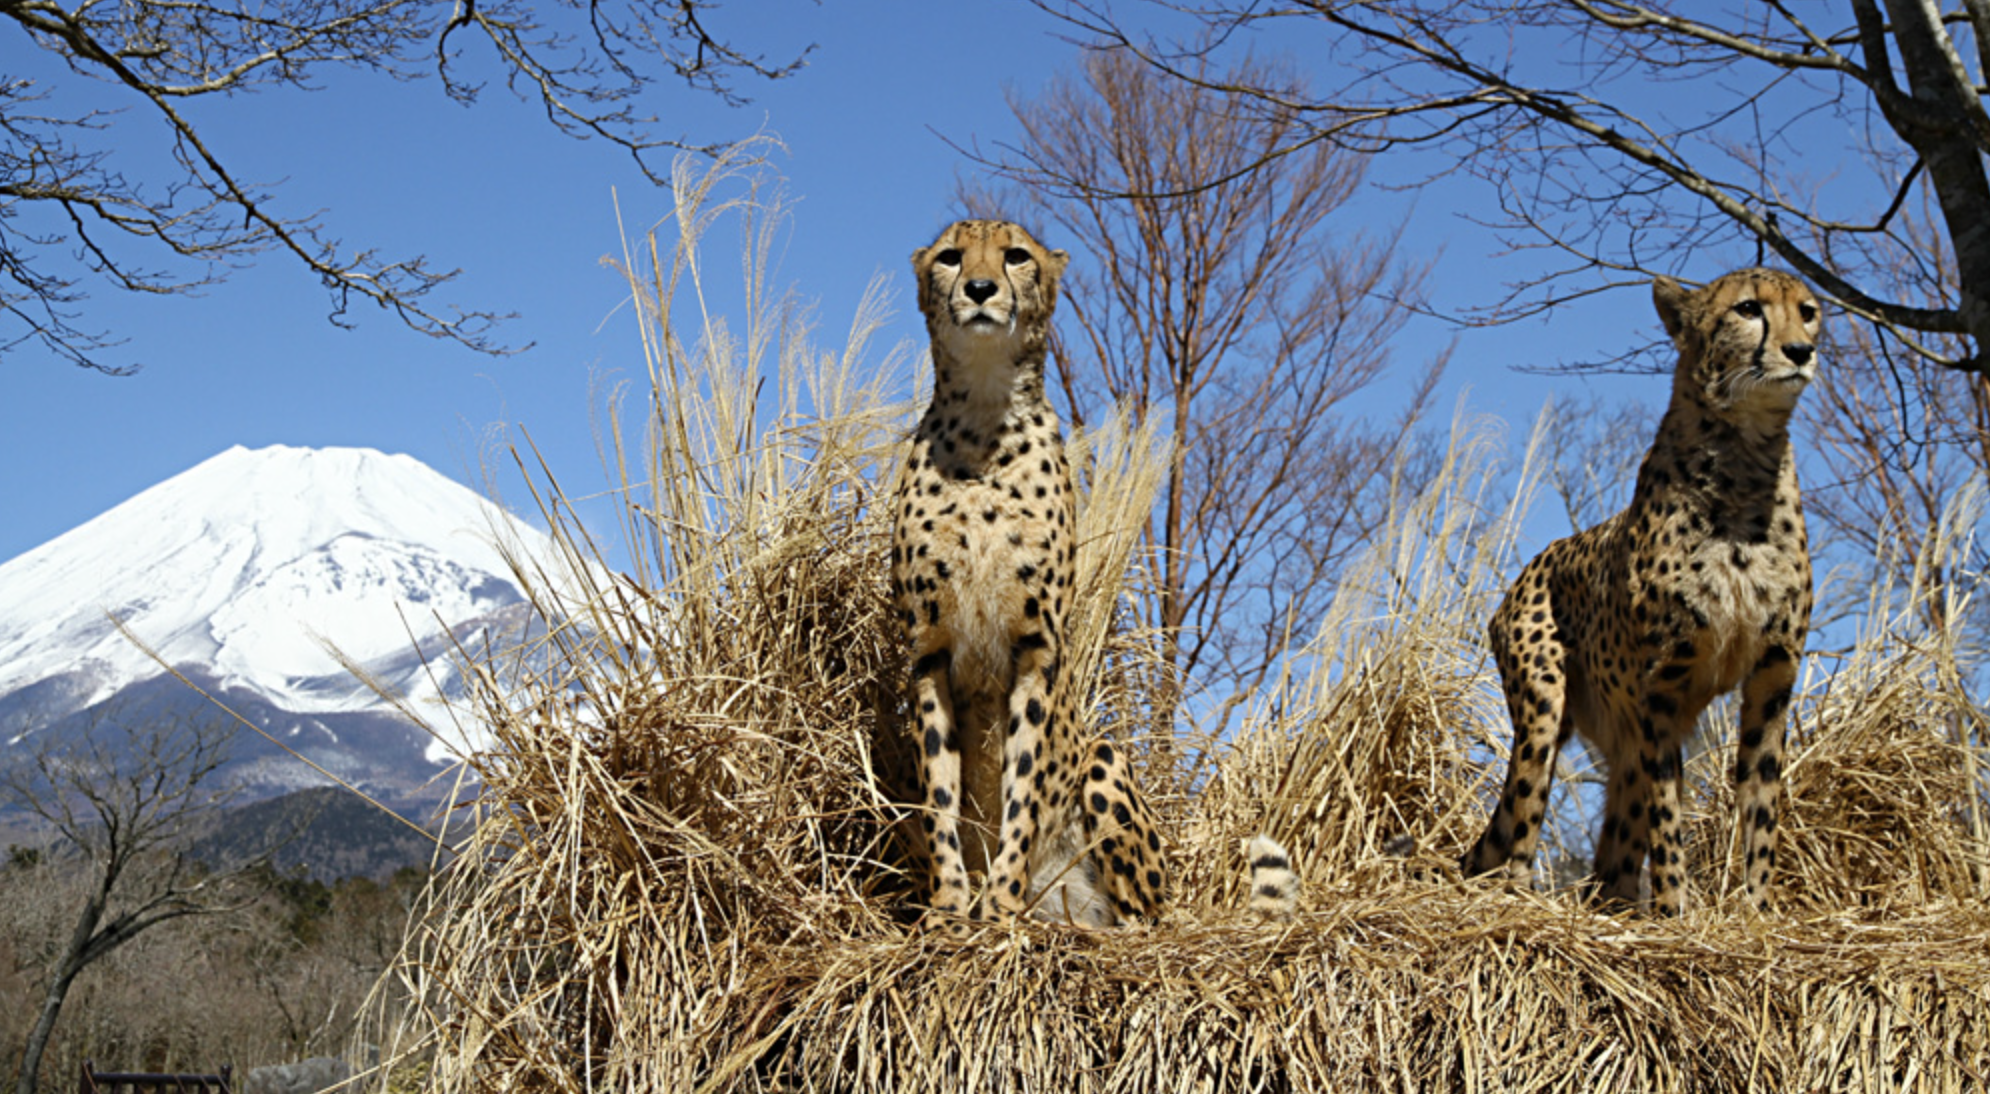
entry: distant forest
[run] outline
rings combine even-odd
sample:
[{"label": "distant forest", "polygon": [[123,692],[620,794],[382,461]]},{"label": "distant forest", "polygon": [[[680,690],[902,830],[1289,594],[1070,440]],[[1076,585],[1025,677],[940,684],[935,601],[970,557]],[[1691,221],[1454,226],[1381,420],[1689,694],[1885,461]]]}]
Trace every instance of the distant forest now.
[{"label": "distant forest", "polygon": [[[71,990],[39,1070],[41,1089],[68,1089],[86,1058],[105,1070],[209,1072],[229,1064],[239,1077],[253,1068],[323,1055],[345,1055],[355,1042],[375,1043],[362,1032],[365,1018],[397,1016],[397,998],[370,998],[396,954],[438,859],[434,837],[399,822],[343,788],[314,788],[220,812],[184,849],[196,873],[266,856],[268,861],[232,883],[236,894],[212,913],[164,922],[84,969]],[[10,823],[0,864],[0,1000],[0,1075],[12,1080],[53,969],[95,878],[84,862],[47,839],[23,844],[24,826]]]}]

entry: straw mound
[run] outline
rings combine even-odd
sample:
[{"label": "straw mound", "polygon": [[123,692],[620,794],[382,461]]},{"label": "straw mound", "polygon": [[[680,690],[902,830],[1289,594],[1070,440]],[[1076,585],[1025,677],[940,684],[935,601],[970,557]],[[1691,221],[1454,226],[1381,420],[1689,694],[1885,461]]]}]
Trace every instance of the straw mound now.
[{"label": "straw mound", "polygon": [[1742,927],[1702,919],[1677,925],[1601,920],[1564,901],[1397,885],[1314,890],[1324,908],[1279,932],[1205,918],[1156,930],[1077,938],[1051,931],[990,932],[971,954],[909,940],[846,944],[831,951],[769,949],[718,1025],[750,1034],[717,1040],[698,1074],[717,1089],[1421,1090],[1455,1088],[1700,1089],[1980,1089],[1984,1075],[1989,917],[1959,910],[1876,924],[1835,920]]},{"label": "straw mound", "polygon": [[1985,845],[1980,835],[1973,836],[1968,804],[1974,797],[1980,826],[1982,796],[1970,792],[1976,778],[1964,739],[1949,732],[1967,712],[1953,698],[1932,688],[1925,657],[1912,654],[1866,659],[1875,671],[1860,680],[1860,664],[1838,674],[1830,700],[1818,704],[1788,776],[1790,848],[1783,858],[1786,901],[1822,911],[1851,906],[1894,908],[1984,895]]},{"label": "straw mound", "polygon": [[[625,473],[633,574],[608,578],[554,497],[545,512],[578,561],[559,577],[520,562],[554,631],[534,650],[483,660],[473,701],[495,740],[479,757],[482,819],[405,962],[434,1091],[894,1090],[1731,1089],[1982,1089],[1990,1079],[1990,931],[1978,775],[1940,635],[1909,648],[1875,637],[1801,704],[1783,829],[1782,910],[1756,918],[1722,899],[1729,823],[1713,748],[1694,826],[1700,909],[1676,923],[1591,914],[1571,894],[1533,895],[1459,880],[1450,862],[1483,823],[1507,730],[1478,636],[1512,558],[1529,476],[1511,504],[1489,502],[1494,443],[1464,423],[1438,486],[1402,509],[1286,679],[1247,707],[1236,740],[1193,757],[1136,738],[1160,719],[1151,641],[1114,627],[1128,548],[1152,488],[1151,434],[1113,425],[1086,443],[1079,625],[1092,716],[1145,758],[1144,780],[1174,839],[1179,899],[1158,927],[1089,932],[1024,924],[951,945],[914,931],[893,832],[904,787],[902,658],[885,588],[887,550],[871,500],[888,488],[906,410],[848,394],[865,321],[840,358],[812,353],[797,334],[731,342],[711,328],[687,351],[665,320],[689,264],[655,255],[647,280],[640,284],[654,396],[639,453],[613,453]],[[1275,927],[1242,916],[1240,838],[1264,828],[1288,841],[1307,879],[1304,915]],[[728,168],[677,185],[693,213]],[[771,409],[754,402],[770,355],[784,395]],[[1569,824],[1545,853],[1580,847],[1580,825]],[[679,212],[686,250],[709,221]],[[756,191],[737,205],[750,221],[771,203]],[[1406,859],[1383,850],[1404,835],[1418,848]]]}]

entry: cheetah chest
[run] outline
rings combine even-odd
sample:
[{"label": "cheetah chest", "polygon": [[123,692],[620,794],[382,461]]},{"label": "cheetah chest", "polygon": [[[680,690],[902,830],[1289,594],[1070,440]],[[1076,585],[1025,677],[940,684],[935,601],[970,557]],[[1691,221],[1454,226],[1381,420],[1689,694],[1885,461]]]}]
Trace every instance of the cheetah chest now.
[{"label": "cheetah chest", "polygon": [[1672,548],[1662,557],[1649,558],[1641,569],[1651,577],[1635,594],[1675,640],[1672,659],[1692,662],[1688,700],[1700,704],[1741,684],[1772,643],[1801,635],[1807,623],[1810,574],[1798,516],[1789,522],[1794,506],[1778,505],[1766,525],[1776,530],[1750,537],[1674,535]]},{"label": "cheetah chest", "polygon": [[950,631],[953,654],[952,678],[956,689],[968,696],[1005,697],[1012,683],[1015,642],[1023,633],[1044,627],[1055,606],[1043,603],[1045,582],[1055,571],[1056,547],[1063,535],[1052,511],[1016,500],[1007,487],[997,483],[953,482],[932,514],[931,557],[938,583],[939,625]]}]

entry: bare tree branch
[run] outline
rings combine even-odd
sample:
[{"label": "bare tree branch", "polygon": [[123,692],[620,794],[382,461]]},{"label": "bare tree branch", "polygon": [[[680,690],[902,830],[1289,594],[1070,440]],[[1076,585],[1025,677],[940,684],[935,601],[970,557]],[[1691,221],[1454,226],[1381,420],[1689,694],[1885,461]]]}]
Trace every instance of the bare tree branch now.
[{"label": "bare tree branch", "polygon": [[108,116],[46,112],[47,92],[29,80],[0,77],[0,325],[0,354],[32,344],[78,365],[115,373],[132,369],[102,360],[120,342],[78,324],[89,276],[124,291],[179,295],[216,282],[252,256],[275,250],[317,277],[331,297],[330,321],[344,326],[352,303],[371,302],[416,331],[488,353],[514,352],[494,337],[503,315],[434,306],[429,297],[459,272],[432,268],[424,257],[386,258],[374,249],[349,250],[314,217],[284,217],[273,192],[240,176],[179,105],[187,100],[285,87],[314,89],[329,72],[364,68],[409,81],[433,72],[452,99],[473,104],[482,90],[456,75],[472,32],[499,62],[515,95],[540,102],[550,123],[572,137],[605,140],[623,147],[652,182],[668,185],[658,151],[721,148],[653,133],[658,120],[633,111],[637,94],[665,75],[729,103],[743,102],[737,79],[782,79],[798,71],[808,53],[777,63],[746,53],[707,29],[711,0],[596,0],[552,5],[546,16],[579,32],[554,30],[529,0],[463,0],[452,10],[419,0],[274,0],[270,3],[141,0],[111,5],[82,0],[0,0],[0,14],[21,32],[17,43],[61,56],[73,73],[119,89],[140,111],[117,125],[152,124],[170,140],[170,163],[136,164],[137,177],[124,175],[131,141],[113,141]]},{"label": "bare tree branch", "polygon": [[[1360,152],[1428,148],[1493,184],[1516,248],[1547,246],[1580,258],[1569,270],[1517,284],[1483,313],[1495,322],[1551,305],[1559,280],[1604,269],[1673,274],[1682,256],[1747,239],[1809,279],[1848,311],[1875,324],[1889,342],[1945,368],[1982,372],[1990,317],[1990,196],[1982,161],[1990,146],[1990,119],[1980,97],[1990,3],[1978,0],[1947,12],[1918,0],[1848,0],[1836,26],[1812,26],[1820,6],[1773,3],[1722,6],[1633,0],[1468,0],[1446,3],[1299,0],[1272,6],[1221,1],[1167,5],[1233,35],[1246,29],[1325,44],[1323,72],[1340,80],[1323,93],[1209,80],[1197,66],[1208,39],[1164,43],[1136,33],[1104,5],[1045,2],[1043,6],[1190,85],[1242,96],[1306,119],[1266,160],[1326,140]],[[1906,261],[1913,243],[1894,221],[1904,197],[1918,190],[1937,200],[1955,284],[1937,285]],[[1871,185],[1803,176],[1806,139],[1823,121],[1866,136]],[[1671,94],[1684,79],[1720,93]],[[1966,57],[1956,35],[1976,40]]]},{"label": "bare tree branch", "polygon": [[[1827,542],[1847,549],[1838,553],[1860,572],[1843,586],[1857,591],[1852,603],[1824,604],[1828,611],[1866,610],[1865,591],[1891,584],[1900,590],[1919,586],[1928,593],[1916,605],[1929,629],[1942,632],[1958,621],[1967,640],[1966,658],[1980,664],[1990,635],[1990,599],[1979,595],[1990,565],[1984,542],[1964,543],[1960,552],[1930,551],[1951,500],[1990,463],[1990,375],[1940,369],[1920,355],[1894,352],[1892,340],[1871,324],[1848,324],[1834,335],[1839,357],[1872,362],[1872,367],[1830,369],[1824,374],[1812,427],[1831,476],[1812,480],[1806,490],[1807,511]],[[1942,262],[1931,211],[1911,206],[1902,212],[1902,230],[1929,241],[1925,252]],[[1943,614],[1959,604],[1967,614],[1957,621]],[[1952,277],[1952,271],[1935,270],[1935,277]]]}]

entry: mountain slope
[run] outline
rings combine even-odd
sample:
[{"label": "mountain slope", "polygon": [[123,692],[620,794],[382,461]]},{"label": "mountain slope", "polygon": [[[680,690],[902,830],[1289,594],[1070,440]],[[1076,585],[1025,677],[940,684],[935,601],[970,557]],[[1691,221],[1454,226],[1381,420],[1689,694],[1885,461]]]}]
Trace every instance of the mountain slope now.
[{"label": "mountain slope", "polygon": [[[167,661],[253,713],[250,719],[326,764],[375,777],[440,755],[405,724],[391,730],[379,699],[326,650],[328,642],[417,706],[455,692],[447,643],[523,626],[530,613],[505,561],[507,551],[549,558],[548,540],[480,496],[411,458],[363,449],[274,447],[225,451],[0,567],[0,744],[46,729],[73,730],[115,709],[175,707],[185,690],[112,625],[112,614]],[[270,791],[324,781],[266,742],[243,740],[241,762],[296,771],[265,772]],[[405,770],[396,783],[420,783],[434,771]]]},{"label": "mountain slope", "polygon": [[188,849],[192,857],[218,869],[268,854],[278,871],[287,874],[300,867],[309,878],[328,883],[356,875],[381,881],[398,869],[411,866],[426,871],[450,862],[448,854],[438,851],[436,833],[442,818],[418,812],[398,821],[374,805],[336,787],[303,790],[224,811],[211,819],[208,830]]}]

